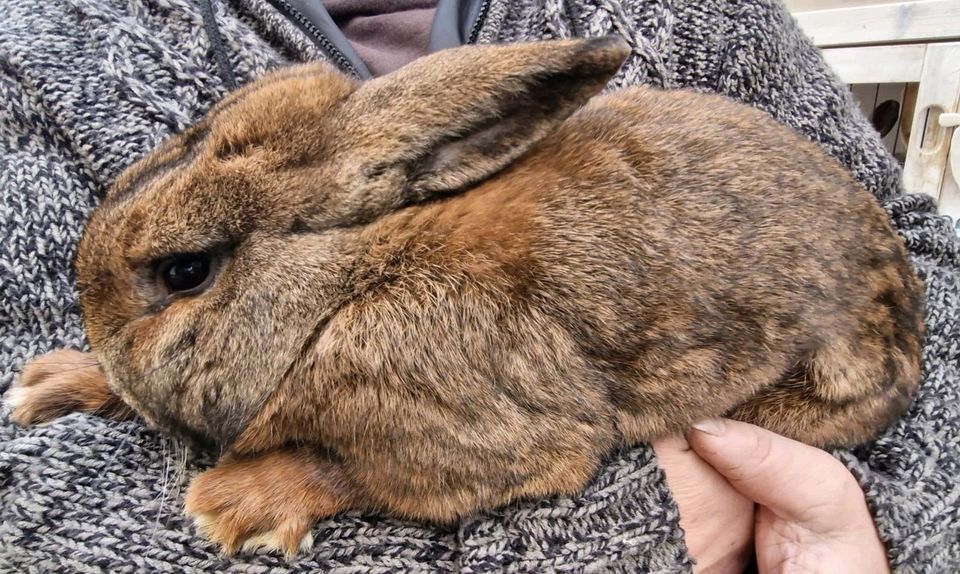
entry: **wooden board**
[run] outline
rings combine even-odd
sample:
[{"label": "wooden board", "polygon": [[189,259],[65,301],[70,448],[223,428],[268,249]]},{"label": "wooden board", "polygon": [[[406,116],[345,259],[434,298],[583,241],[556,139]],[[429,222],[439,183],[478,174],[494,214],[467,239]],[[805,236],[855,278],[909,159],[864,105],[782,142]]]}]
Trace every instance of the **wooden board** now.
[{"label": "wooden board", "polygon": [[913,2],[875,3],[865,5],[837,2],[829,4],[838,7],[806,11],[795,5],[793,13],[800,26],[816,45],[823,47],[883,44],[902,42],[922,42],[960,39],[960,0],[926,0]]},{"label": "wooden board", "polygon": [[[953,129],[937,126],[937,111],[956,112],[960,103],[960,42],[928,45],[918,92],[916,108],[904,171],[904,183],[908,191],[926,193],[939,199],[946,172],[947,158]],[[945,213],[956,216],[960,213],[940,209]]]},{"label": "wooden board", "polygon": [[850,84],[908,83],[920,80],[926,48],[925,44],[908,44],[905,45],[833,48],[823,50],[824,56],[828,63],[844,82]]}]

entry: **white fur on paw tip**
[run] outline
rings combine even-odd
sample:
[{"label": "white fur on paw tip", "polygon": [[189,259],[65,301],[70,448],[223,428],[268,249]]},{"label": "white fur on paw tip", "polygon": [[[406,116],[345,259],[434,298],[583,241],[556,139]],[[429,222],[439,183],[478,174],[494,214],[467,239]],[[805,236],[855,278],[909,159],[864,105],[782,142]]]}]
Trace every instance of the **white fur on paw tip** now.
[{"label": "white fur on paw tip", "polygon": [[216,519],[214,515],[203,513],[194,514],[194,524],[200,532],[209,537],[212,533],[216,524]]},{"label": "white fur on paw tip", "polygon": [[[241,552],[255,552],[259,550],[267,552],[286,552],[275,531],[271,530],[257,535],[246,540],[241,547]],[[218,521],[216,514],[198,513],[193,516],[194,523],[198,530],[206,536],[211,539]],[[309,551],[313,545],[312,531],[308,531],[300,541],[297,551],[302,552]]]},{"label": "white fur on paw tip", "polygon": [[29,387],[12,386],[5,395],[4,400],[5,404],[9,406],[13,410],[14,410],[23,404],[26,400],[29,393]]},{"label": "white fur on paw tip", "polygon": [[[246,540],[241,547],[241,551],[246,552],[254,552],[260,550],[270,552],[277,551],[284,552],[285,550],[275,531],[269,531],[257,535]],[[313,542],[312,532],[308,531],[301,540],[298,546],[298,552],[303,552],[308,551],[312,548]]]}]

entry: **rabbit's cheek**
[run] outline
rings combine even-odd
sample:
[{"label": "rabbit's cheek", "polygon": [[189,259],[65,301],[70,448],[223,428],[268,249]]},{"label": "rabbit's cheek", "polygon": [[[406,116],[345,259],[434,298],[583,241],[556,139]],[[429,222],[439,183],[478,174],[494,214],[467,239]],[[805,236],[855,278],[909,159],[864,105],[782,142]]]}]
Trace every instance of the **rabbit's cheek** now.
[{"label": "rabbit's cheek", "polygon": [[316,239],[304,238],[298,241],[284,240],[247,248],[224,270],[216,286],[207,293],[175,302],[159,313],[136,321],[124,329],[125,342],[115,343],[112,352],[100,347],[112,377],[133,406],[161,429],[199,444],[230,445],[297,364],[317,331],[322,329],[340,284],[339,267],[326,262],[328,250],[318,248]]}]

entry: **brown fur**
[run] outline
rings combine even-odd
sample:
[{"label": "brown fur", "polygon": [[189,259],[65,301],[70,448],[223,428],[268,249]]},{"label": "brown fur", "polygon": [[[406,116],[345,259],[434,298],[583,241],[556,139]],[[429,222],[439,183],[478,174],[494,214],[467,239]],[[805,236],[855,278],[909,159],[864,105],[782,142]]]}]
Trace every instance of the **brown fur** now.
[{"label": "brown fur", "polygon": [[292,554],[299,548],[302,539],[318,519],[332,515],[350,506],[349,490],[335,482],[336,473],[325,470],[333,464],[307,449],[278,449],[251,457],[225,456],[215,468],[198,476],[192,484],[186,499],[186,510],[194,516],[216,517],[205,523],[207,536],[221,543],[226,552],[233,553],[247,540],[263,532],[274,531],[283,549]]},{"label": "brown fur", "polygon": [[108,385],[96,356],[72,350],[58,350],[32,360],[26,364],[18,381],[18,392],[29,391],[14,409],[12,415],[13,419],[21,425],[43,424],[72,412],[84,412],[116,420],[131,419],[135,414]]},{"label": "brown fur", "polygon": [[[346,508],[380,509],[406,517],[444,522],[519,498],[573,493],[582,487],[611,448],[684,430],[699,419],[729,414],[815,445],[852,445],[869,439],[905,409],[919,379],[923,292],[878,202],[820,149],[760,112],[716,96],[636,88],[594,98],[627,53],[618,40],[460,48],[424,58],[391,75],[361,85],[320,63],[281,72],[241,91],[213,109],[207,119],[128,170],[93,216],[81,242],[76,267],[89,338],[109,380],[129,405],[164,430],[229,449],[229,459],[196,479],[188,496],[188,511],[221,516],[207,531],[229,550],[256,531],[278,529],[288,550],[307,522]],[[215,253],[222,262],[213,284],[201,294],[170,298],[156,279],[156,262],[172,253]]]}]

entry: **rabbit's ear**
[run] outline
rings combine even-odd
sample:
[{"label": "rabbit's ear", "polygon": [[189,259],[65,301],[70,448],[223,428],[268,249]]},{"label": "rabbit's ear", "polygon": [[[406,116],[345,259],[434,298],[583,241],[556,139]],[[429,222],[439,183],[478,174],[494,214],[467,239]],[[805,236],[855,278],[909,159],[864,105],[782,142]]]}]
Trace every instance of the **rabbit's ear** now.
[{"label": "rabbit's ear", "polygon": [[[356,141],[376,142],[367,157],[377,164],[366,173],[385,174],[398,168],[404,173],[407,201],[417,201],[437,194],[455,191],[487,178],[510,164],[599,91],[619,69],[629,50],[625,42],[615,36],[597,39],[458,48],[422,58],[392,74],[367,83],[352,96],[356,119],[367,124]],[[374,136],[372,130],[383,130]]]}]

